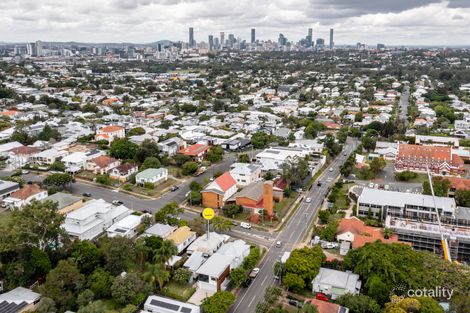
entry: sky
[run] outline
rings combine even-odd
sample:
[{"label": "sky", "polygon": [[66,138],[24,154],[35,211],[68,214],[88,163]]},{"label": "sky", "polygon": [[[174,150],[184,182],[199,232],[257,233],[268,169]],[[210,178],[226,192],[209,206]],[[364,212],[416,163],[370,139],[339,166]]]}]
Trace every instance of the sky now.
[{"label": "sky", "polygon": [[256,28],[257,40],[277,40],[279,33],[283,33],[290,41],[296,41],[306,36],[308,27],[313,28],[313,37],[328,39],[330,27],[335,29],[335,45],[362,43],[373,45],[380,43],[391,45],[470,45],[470,0],[254,0],[55,0],[0,0],[0,42],[22,42],[39,40],[51,41],[106,42],[122,42],[145,43],[161,40],[188,41],[188,28],[193,26],[196,42],[207,41],[209,33],[218,36],[223,30],[227,39],[229,33],[249,41],[251,28]]}]

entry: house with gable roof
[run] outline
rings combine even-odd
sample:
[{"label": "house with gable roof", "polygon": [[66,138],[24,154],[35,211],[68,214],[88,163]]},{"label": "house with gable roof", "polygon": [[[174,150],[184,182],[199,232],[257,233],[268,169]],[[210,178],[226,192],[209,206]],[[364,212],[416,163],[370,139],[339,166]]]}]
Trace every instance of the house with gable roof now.
[{"label": "house with gable roof", "polygon": [[229,172],[226,172],[207,185],[205,189],[201,191],[202,195],[202,203],[204,207],[219,208],[223,206],[227,200],[237,192],[237,182]]}]

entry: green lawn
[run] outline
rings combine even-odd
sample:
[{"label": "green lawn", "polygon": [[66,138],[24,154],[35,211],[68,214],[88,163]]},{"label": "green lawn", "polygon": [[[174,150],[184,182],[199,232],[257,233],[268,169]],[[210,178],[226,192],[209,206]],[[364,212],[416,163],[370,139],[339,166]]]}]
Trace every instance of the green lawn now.
[{"label": "green lawn", "polygon": [[165,296],[179,300],[185,302],[193,295],[196,290],[197,289],[188,284],[184,285],[181,285],[174,282],[169,282],[163,289],[161,293]]},{"label": "green lawn", "polygon": [[[423,173],[417,173],[417,177],[408,181],[405,181],[405,183],[423,183],[423,182],[428,180],[427,174]],[[397,182],[401,182],[399,181],[395,179]]]},{"label": "green lawn", "polygon": [[11,212],[10,211],[6,211],[1,213],[0,214],[0,226],[3,226],[7,224],[10,218],[11,214]]},{"label": "green lawn", "polygon": [[141,186],[134,186],[132,187],[132,191],[143,195],[153,197],[157,197],[162,195],[170,189],[172,185],[176,185],[179,183],[174,179],[169,177],[166,181],[158,184],[152,189],[148,189]]},{"label": "green lawn", "polygon": [[292,205],[296,199],[298,194],[297,192],[292,192],[290,196],[291,197],[284,197],[282,202],[276,202],[274,206],[274,210],[277,214],[278,218],[281,219],[285,216],[289,209]]},{"label": "green lawn", "polygon": [[348,200],[347,195],[349,188],[354,184],[344,184],[341,190],[338,194],[338,196],[335,202],[335,205],[337,209],[341,210],[345,210],[349,208],[349,204]]}]

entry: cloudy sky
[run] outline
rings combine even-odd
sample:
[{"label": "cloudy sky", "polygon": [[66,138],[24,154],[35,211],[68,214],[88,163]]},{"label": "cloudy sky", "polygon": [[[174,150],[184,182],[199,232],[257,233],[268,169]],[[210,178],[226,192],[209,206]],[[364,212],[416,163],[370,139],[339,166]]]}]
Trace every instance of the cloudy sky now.
[{"label": "cloudy sky", "polygon": [[335,44],[354,44],[360,41],[372,45],[380,42],[391,45],[470,45],[470,0],[261,0],[75,0],[0,0],[0,41],[19,42],[38,40],[49,41],[116,42],[146,43],[164,39],[188,41],[188,27],[194,27],[196,41],[206,41],[209,34],[218,35],[222,31],[249,40],[250,28],[255,27],[258,39],[276,39],[281,32],[291,40],[298,40],[306,35],[308,26],[313,28],[315,38],[321,37],[327,39],[329,28],[335,28]]}]

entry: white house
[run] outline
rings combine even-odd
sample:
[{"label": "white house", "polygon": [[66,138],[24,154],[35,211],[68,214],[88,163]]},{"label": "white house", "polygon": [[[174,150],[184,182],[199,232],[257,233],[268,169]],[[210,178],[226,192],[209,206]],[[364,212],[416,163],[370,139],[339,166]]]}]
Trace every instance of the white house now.
[{"label": "white house", "polygon": [[305,150],[307,150],[310,154],[314,154],[318,155],[322,154],[324,148],[324,144],[317,141],[318,140],[303,139],[299,139],[294,142],[295,143],[291,143],[290,142],[289,147],[298,148]]},{"label": "white house", "polygon": [[239,239],[232,242],[229,242],[221,246],[217,252],[219,254],[232,257],[232,261],[230,265],[231,269],[237,268],[242,265],[245,258],[249,255],[250,251],[250,246],[244,241]]},{"label": "white house", "polygon": [[140,313],[179,313],[177,312],[186,313],[200,313],[201,311],[200,307],[192,304],[179,301],[172,299],[159,296],[151,295],[147,299],[144,305],[144,310]]},{"label": "white house", "polygon": [[168,177],[168,170],[165,168],[160,168],[156,169],[154,168],[150,168],[136,174],[136,183],[142,185],[146,183],[151,183],[155,184],[164,181],[166,181]]},{"label": "white house", "polygon": [[176,227],[175,227],[165,224],[156,223],[147,229],[146,229],[142,235],[143,236],[154,236],[164,238],[168,237],[170,234],[176,230]]},{"label": "white house", "polygon": [[137,227],[141,224],[143,216],[148,216],[148,214],[144,214],[139,216],[131,214],[125,217],[121,220],[115,223],[110,227],[106,231],[108,237],[115,237],[119,236],[122,237],[133,238],[137,233]]},{"label": "white house", "polygon": [[133,211],[122,205],[116,206],[101,199],[93,199],[85,204],[84,206],[68,214],[67,215],[64,223],[61,227],[73,238],[77,238],[81,240],[93,240],[115,223],[130,215]]},{"label": "white house", "polygon": [[35,200],[39,201],[45,199],[48,195],[47,190],[41,189],[38,185],[32,184],[31,185],[27,184],[22,188],[12,193],[6,198],[3,201],[7,206],[15,208],[19,208],[30,203]]},{"label": "white house", "polygon": [[230,167],[230,173],[237,183],[237,186],[243,187],[248,185],[256,181],[261,179],[261,166],[256,164],[238,163],[233,163]]},{"label": "white house", "polygon": [[284,147],[273,147],[264,150],[256,155],[257,162],[262,166],[262,171],[268,171],[272,170],[276,171],[280,170],[281,165],[287,162],[293,161],[299,158],[303,158],[309,154],[309,151],[300,148]]},{"label": "white house", "polygon": [[197,251],[202,252],[205,257],[208,257],[214,254],[224,243],[228,239],[226,235],[219,234],[215,232],[210,232],[209,238],[205,235],[198,237],[187,249],[187,254],[191,255],[193,253]]},{"label": "white house", "polygon": [[322,293],[326,295],[331,297],[333,300],[344,294],[348,293],[354,295],[359,294],[361,286],[361,282],[358,275],[351,272],[350,271],[344,272],[326,268],[321,268],[318,274],[312,281],[312,293]]},{"label": "white house", "polygon": [[106,140],[110,142],[114,141],[115,139],[124,138],[125,136],[125,130],[123,127],[114,125],[109,125],[103,127],[96,131],[95,140]]},{"label": "white house", "polygon": [[158,143],[159,150],[163,153],[165,153],[169,156],[172,156],[178,153],[180,149],[184,149],[187,147],[186,143],[183,139],[176,137],[174,137]]},{"label": "white house", "polygon": [[229,283],[230,265],[232,263],[233,257],[216,253],[214,254],[204,263],[202,265],[196,272],[198,274],[198,278],[197,287],[201,289],[213,292],[221,291],[226,289]]},{"label": "white house", "polygon": [[58,150],[54,148],[46,150],[34,154],[29,157],[29,161],[32,165],[45,166],[49,166],[51,165],[59,158],[65,157],[68,153],[67,151],[63,150]]}]

